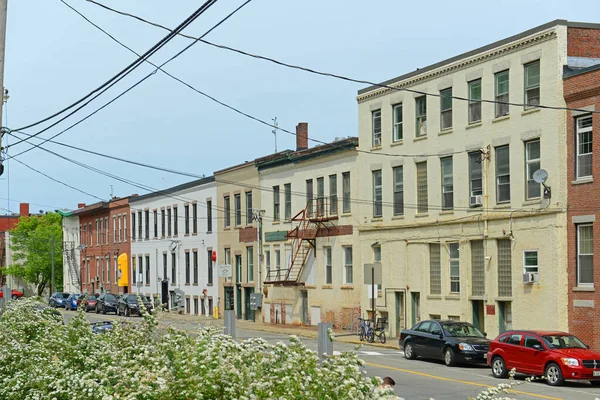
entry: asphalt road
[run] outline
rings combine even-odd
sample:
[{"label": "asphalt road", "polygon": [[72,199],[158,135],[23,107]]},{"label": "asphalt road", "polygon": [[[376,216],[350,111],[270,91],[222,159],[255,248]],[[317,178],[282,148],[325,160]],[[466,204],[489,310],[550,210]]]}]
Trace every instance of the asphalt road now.
[{"label": "asphalt road", "polygon": [[[395,392],[407,400],[428,400],[432,398],[439,400],[457,400],[475,396],[483,390],[499,383],[508,383],[508,381],[495,379],[491,374],[491,370],[485,366],[465,366],[449,368],[444,365],[442,361],[424,360],[406,360],[399,349],[384,349],[367,345],[356,351],[366,363],[366,368],[369,375],[384,377],[389,375],[396,381]],[[516,399],[585,400],[594,400],[600,397],[600,387],[592,387],[588,382],[568,382],[562,387],[551,387],[544,382],[531,382],[516,387],[510,396]],[[286,341],[289,337],[284,334],[259,331],[236,329],[237,339],[241,340],[256,337],[261,337],[269,342]],[[163,322],[193,333],[198,326],[197,322],[166,318]],[[124,318],[111,315],[97,315],[90,312],[87,316],[90,322],[120,319]],[[339,341],[334,343],[334,353],[354,350],[356,345]],[[309,349],[317,350],[317,339],[301,338]],[[67,320],[75,313],[69,311],[64,313]],[[521,381],[525,377],[516,377]]]}]

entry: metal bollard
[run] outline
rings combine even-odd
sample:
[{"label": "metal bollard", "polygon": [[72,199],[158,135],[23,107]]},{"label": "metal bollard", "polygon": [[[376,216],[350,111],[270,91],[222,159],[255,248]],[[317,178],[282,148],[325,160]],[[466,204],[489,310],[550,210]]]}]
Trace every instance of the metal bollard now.
[{"label": "metal bollard", "polygon": [[225,310],[224,313],[224,318],[225,334],[229,335],[234,339],[236,339],[235,318],[235,315],[233,310]]}]

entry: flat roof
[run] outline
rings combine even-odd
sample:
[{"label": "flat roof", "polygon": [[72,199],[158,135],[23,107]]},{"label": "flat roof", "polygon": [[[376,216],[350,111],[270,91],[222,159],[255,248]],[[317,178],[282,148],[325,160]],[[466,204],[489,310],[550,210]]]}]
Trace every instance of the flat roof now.
[{"label": "flat roof", "polygon": [[172,187],[167,189],[153,192],[147,194],[134,197],[130,198],[129,203],[137,203],[137,202],[153,198],[167,195],[183,190],[190,188],[207,184],[215,181],[215,177],[213,176],[203,178],[199,179]]}]

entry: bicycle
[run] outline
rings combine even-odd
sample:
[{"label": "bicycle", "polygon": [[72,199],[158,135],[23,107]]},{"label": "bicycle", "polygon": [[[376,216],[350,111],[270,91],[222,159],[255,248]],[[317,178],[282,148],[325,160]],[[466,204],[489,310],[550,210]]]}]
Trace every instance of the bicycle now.
[{"label": "bicycle", "polygon": [[359,336],[359,341],[363,341],[368,338],[369,330],[371,325],[370,322],[373,322],[369,319],[364,319],[359,317],[358,320],[360,321]]},{"label": "bicycle", "polygon": [[374,341],[375,336],[377,336],[379,340],[382,344],[386,344],[386,336],[385,331],[387,324],[387,317],[382,317],[377,319],[377,321],[376,326],[371,330],[369,340],[372,344]]}]

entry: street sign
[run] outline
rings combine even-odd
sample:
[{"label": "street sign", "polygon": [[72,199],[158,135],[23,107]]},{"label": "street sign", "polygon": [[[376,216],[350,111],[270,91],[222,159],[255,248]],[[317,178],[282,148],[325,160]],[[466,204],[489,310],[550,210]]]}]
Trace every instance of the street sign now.
[{"label": "street sign", "polygon": [[218,277],[223,278],[231,278],[232,276],[232,265],[228,264],[219,264],[217,267],[218,273]]},{"label": "street sign", "polygon": [[[377,285],[382,283],[382,270],[381,263],[364,263],[364,284],[372,285],[373,283]],[[373,271],[374,273],[374,282],[372,282]]]}]

